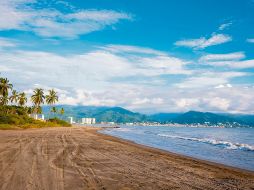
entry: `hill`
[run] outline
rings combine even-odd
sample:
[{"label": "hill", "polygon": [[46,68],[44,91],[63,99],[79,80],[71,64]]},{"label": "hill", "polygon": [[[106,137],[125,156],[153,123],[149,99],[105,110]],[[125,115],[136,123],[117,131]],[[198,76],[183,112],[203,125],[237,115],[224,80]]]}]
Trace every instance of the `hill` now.
[{"label": "hill", "polygon": [[110,120],[117,123],[137,122],[142,122],[147,120],[147,117],[144,115],[137,113],[132,112],[128,110],[118,107],[112,107],[114,108],[109,108],[102,111],[98,113],[93,115],[97,120],[98,121],[110,121]]},{"label": "hill", "polygon": [[[66,117],[70,116],[75,118],[79,121],[81,118],[88,117],[96,118],[97,123],[98,122],[114,122],[119,123],[138,122],[142,122],[147,120],[147,116],[139,113],[132,112],[123,108],[119,107],[115,107],[85,106],[68,106],[65,105],[61,106],[55,106],[59,109],[63,107],[65,110],[65,119],[67,119]],[[44,106],[43,109],[46,116],[49,115],[49,106]]]},{"label": "hill", "polygon": [[183,124],[195,124],[199,123],[204,124],[204,123],[217,124],[224,123],[222,124],[229,123],[234,123],[234,122],[238,123],[242,123],[242,121],[229,117],[231,116],[226,116],[212,113],[208,112],[200,112],[194,111],[190,111],[180,115],[174,119],[173,118],[173,122]]},{"label": "hill", "polygon": [[222,114],[227,116],[235,119],[242,122],[243,123],[247,125],[254,126],[254,115],[244,114]]},{"label": "hill", "polygon": [[[208,123],[212,125],[219,124],[233,124],[237,126],[239,125],[246,126],[254,126],[254,115],[223,114],[219,114],[207,112],[190,111],[185,113],[160,113],[151,115],[147,115],[136,113],[120,107],[91,106],[76,106],[60,105],[56,107],[61,110],[62,106],[65,110],[64,119],[71,116],[75,118],[78,121],[85,117],[91,117],[96,118],[96,122],[114,122],[118,123],[139,122],[153,122],[168,123],[191,124],[195,124],[199,123],[201,124]],[[47,117],[49,113],[50,108],[44,105],[43,110]]]},{"label": "hill", "polygon": [[180,116],[183,113],[156,113],[158,114],[154,114],[149,116],[149,120],[152,121],[158,122],[165,123],[173,121],[176,117]]}]

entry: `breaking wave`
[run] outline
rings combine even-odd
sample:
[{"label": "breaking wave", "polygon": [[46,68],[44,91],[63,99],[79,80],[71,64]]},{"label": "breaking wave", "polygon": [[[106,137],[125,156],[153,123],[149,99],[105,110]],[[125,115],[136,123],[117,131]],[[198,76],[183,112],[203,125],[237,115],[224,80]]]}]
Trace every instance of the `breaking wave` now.
[{"label": "breaking wave", "polygon": [[175,135],[159,134],[157,135],[159,136],[169,138],[181,139],[186,140],[200,142],[210,144],[217,146],[221,146],[227,149],[234,149],[234,150],[238,149],[248,151],[254,151],[254,146],[248,144],[234,143],[231,142],[218,140],[206,138],[202,138],[188,137],[184,137]]},{"label": "breaking wave", "polygon": [[126,132],[132,131],[130,129],[124,128],[116,128],[113,130],[117,131]]}]

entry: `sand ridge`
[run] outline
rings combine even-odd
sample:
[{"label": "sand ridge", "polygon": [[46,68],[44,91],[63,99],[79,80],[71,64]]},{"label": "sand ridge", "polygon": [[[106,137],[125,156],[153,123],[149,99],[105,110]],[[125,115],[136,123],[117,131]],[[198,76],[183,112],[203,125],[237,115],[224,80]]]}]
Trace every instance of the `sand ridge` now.
[{"label": "sand ridge", "polygon": [[191,189],[217,189],[254,189],[254,173],[222,166],[185,157],[146,147],[105,135],[97,133],[96,129],[81,127],[74,127],[70,128],[53,128],[5,131],[0,131],[0,189],[6,190],[31,189],[67,190],[92,189],[180,189],[186,190]]}]

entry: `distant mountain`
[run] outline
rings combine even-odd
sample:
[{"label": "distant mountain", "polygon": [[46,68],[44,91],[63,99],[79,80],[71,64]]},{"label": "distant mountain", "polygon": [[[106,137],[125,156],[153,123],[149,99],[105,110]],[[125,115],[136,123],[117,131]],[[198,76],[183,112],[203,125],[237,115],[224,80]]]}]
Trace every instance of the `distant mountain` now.
[{"label": "distant mountain", "polygon": [[114,108],[109,108],[102,111],[98,113],[93,115],[97,120],[98,121],[111,121],[119,123],[134,122],[142,122],[147,120],[147,116],[137,113],[132,112],[128,110],[118,107],[112,107]]},{"label": "distant mountain", "polygon": [[195,124],[199,123],[203,124],[207,122],[208,122],[211,124],[215,124],[224,123],[222,124],[229,123],[234,123],[234,122],[238,123],[242,123],[243,122],[237,119],[229,117],[231,116],[226,116],[212,113],[208,112],[200,112],[194,111],[190,111],[180,115],[174,119],[173,118],[173,122],[183,124]]},{"label": "distant mountain", "polygon": [[[254,115],[226,114],[219,114],[207,112],[190,111],[185,113],[160,113],[151,115],[147,115],[136,113],[120,107],[91,106],[75,106],[64,105],[60,106],[55,106],[59,109],[63,107],[65,109],[65,113],[63,117],[65,120],[68,117],[74,117],[75,120],[78,121],[85,117],[95,117],[97,122],[114,122],[118,123],[139,122],[153,122],[168,123],[191,124],[196,124],[198,123],[203,124],[208,122],[212,125],[217,124],[233,124],[245,126],[254,126]],[[43,111],[47,117],[50,113],[50,106],[44,106]]]},{"label": "distant mountain", "polygon": [[235,119],[238,120],[247,125],[254,126],[254,115],[237,114],[222,114],[224,115]]},{"label": "distant mountain", "polygon": [[[137,122],[142,122],[147,120],[147,116],[139,113],[135,113],[120,107],[115,107],[85,106],[68,106],[64,105],[62,106],[55,106],[59,109],[63,107],[65,110],[65,117],[73,117],[78,120],[85,117],[91,117],[96,118],[96,121],[101,122],[114,122],[118,123]],[[43,109],[47,116],[50,114],[49,110],[51,109],[47,106],[43,106],[45,107]]]},{"label": "distant mountain", "polygon": [[149,120],[159,122],[165,123],[173,121],[176,117],[180,116],[183,113],[157,113],[159,114],[154,114],[149,116]]}]

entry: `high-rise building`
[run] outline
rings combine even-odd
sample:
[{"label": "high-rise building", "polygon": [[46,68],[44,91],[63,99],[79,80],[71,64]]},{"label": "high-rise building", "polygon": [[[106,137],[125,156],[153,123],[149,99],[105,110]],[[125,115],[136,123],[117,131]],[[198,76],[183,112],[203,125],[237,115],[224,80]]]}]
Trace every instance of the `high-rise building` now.
[{"label": "high-rise building", "polygon": [[82,118],[81,123],[84,124],[95,124],[96,123],[96,119],[94,118]]},{"label": "high-rise building", "polygon": [[74,123],[73,118],[74,117],[68,117],[70,120],[70,124],[73,124]]}]

